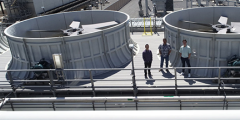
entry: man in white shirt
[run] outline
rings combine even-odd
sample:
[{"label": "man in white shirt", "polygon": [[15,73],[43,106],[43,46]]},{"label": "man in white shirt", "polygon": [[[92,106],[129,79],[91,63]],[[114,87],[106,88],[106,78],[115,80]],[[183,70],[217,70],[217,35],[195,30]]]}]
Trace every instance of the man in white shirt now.
[{"label": "man in white shirt", "polygon": [[[190,46],[187,45],[187,40],[183,40],[182,43],[183,41],[183,47],[182,45],[179,51],[180,53],[182,65],[182,67],[185,67],[185,62],[186,62],[188,67],[191,67],[190,62],[191,53],[191,49]],[[190,75],[191,72],[191,69],[188,69],[188,77],[191,77],[191,73]],[[182,69],[182,73],[181,74],[183,75],[185,71],[185,69]]]}]

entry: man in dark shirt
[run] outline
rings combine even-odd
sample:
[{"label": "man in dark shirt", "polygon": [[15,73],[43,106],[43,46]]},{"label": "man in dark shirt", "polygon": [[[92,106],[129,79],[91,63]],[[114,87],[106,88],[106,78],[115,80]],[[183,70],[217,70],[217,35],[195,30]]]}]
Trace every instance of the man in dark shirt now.
[{"label": "man in dark shirt", "polygon": [[[166,68],[169,68],[168,67],[169,57],[169,56],[171,52],[171,48],[172,49],[169,43],[167,43],[167,39],[165,37],[163,40],[163,44],[160,44],[159,48],[158,46],[159,52],[159,53],[161,57],[160,69],[159,72],[162,71],[164,60],[165,58],[166,64]],[[169,72],[168,69],[167,69],[165,70],[168,72]]]},{"label": "man in dark shirt", "polygon": [[[142,54],[142,55],[144,62],[145,68],[150,68],[151,68],[152,60],[152,53],[150,49],[149,51],[149,45],[147,44],[145,45],[145,49]],[[151,78],[151,75],[152,77],[150,69],[148,70],[148,74]],[[147,76],[147,70],[144,70],[145,76],[146,78]]]}]

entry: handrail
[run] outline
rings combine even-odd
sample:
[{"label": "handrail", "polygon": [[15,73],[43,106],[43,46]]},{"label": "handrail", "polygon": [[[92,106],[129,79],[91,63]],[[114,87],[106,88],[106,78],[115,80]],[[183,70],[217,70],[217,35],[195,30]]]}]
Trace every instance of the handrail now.
[{"label": "handrail", "polygon": [[[54,92],[56,88],[62,88],[66,87],[77,88],[92,88],[92,92],[94,97],[96,93],[95,87],[96,88],[105,88],[109,89],[118,88],[132,88],[135,97],[136,95],[137,97],[138,88],[174,88],[175,92],[175,95],[178,95],[178,88],[189,87],[187,88],[196,87],[216,87],[218,92],[218,95],[220,95],[221,88],[221,80],[233,80],[239,79],[240,81],[240,78],[225,78],[221,76],[221,70],[224,69],[240,69],[240,67],[233,67],[225,66],[221,67],[182,67],[162,68],[165,69],[173,69],[174,71],[173,76],[175,77],[171,78],[161,79],[153,79],[156,80],[175,80],[174,85],[170,86],[159,85],[151,86],[142,86],[136,85],[136,81],[142,81],[146,79],[135,79],[136,75],[130,75],[130,77],[126,79],[122,79],[122,78],[114,80],[112,79],[94,79],[93,74],[92,76],[92,71],[102,71],[100,70],[109,71],[119,71],[124,70],[128,71],[143,70],[149,70],[147,69],[154,70],[159,70],[159,68],[135,68],[131,69],[127,68],[105,68],[85,69],[64,69],[61,71],[88,71],[89,73],[89,77],[87,78],[75,79],[67,79],[67,78],[63,81],[61,81],[57,80],[52,77],[49,78],[44,80],[20,80],[22,79],[13,80],[11,73],[17,71],[15,72],[29,71],[27,72],[42,71],[47,71],[49,75],[50,74],[55,71],[59,71],[60,70],[52,69],[28,69],[8,70],[0,70],[0,72],[7,72],[11,87],[14,91],[14,88],[20,84],[21,84],[23,85],[19,85],[23,87],[44,88],[49,88]],[[177,72],[175,72],[179,69],[217,69],[218,71],[218,77],[214,78],[177,78]],[[215,80],[219,81],[216,84],[212,85],[192,85],[194,86],[186,85],[178,85],[178,80]],[[95,86],[93,83],[97,81],[128,81],[134,83],[135,83],[129,86],[113,86],[99,85]],[[72,82],[75,81],[80,81],[78,82],[84,81],[88,82],[92,85],[88,86],[78,86],[68,85],[68,82]],[[35,86],[37,85],[26,85],[22,84],[23,82],[49,82],[49,85]],[[238,85],[230,84],[232,85],[228,85],[225,87],[239,87],[239,85]],[[55,83],[59,81],[62,85],[56,84]],[[4,87],[6,86],[1,86]]]},{"label": "handrail", "polygon": [[240,101],[240,96],[201,96],[153,96],[142,96],[138,97],[52,97],[46,98],[48,97],[42,98],[10,98],[9,97],[8,102],[14,103],[21,102],[21,103],[25,102],[29,103],[40,102],[82,102],[86,101],[90,102],[109,101],[107,102],[114,101],[124,101],[128,102],[135,101],[170,101],[168,100],[175,101],[180,101],[178,100],[185,101],[224,101],[224,99],[225,99],[229,101]]},{"label": "handrail", "polygon": [[[240,69],[240,67],[228,67],[222,66],[224,67],[178,67],[166,68],[162,68],[160,69]],[[63,71],[89,71],[89,70],[93,71],[108,70],[131,70],[133,69],[121,68],[92,68],[88,69],[63,69]],[[0,72],[8,72],[6,71],[15,72],[21,72],[26,71],[30,72],[33,71],[31,72],[36,71],[58,71],[55,69],[17,69],[13,70],[0,70]],[[159,70],[160,68],[136,68],[134,70]]]}]

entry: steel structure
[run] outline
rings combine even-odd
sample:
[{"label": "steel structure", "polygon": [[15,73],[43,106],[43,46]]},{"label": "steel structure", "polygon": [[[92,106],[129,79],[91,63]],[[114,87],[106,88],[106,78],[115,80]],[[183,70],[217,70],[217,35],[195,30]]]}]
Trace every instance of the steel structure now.
[{"label": "steel structure", "polygon": [[[227,16],[229,19],[229,21],[240,22],[240,17],[235,15],[240,11],[240,8],[234,7],[208,7],[206,8],[196,8],[179,11],[169,14],[163,18],[165,25],[165,36],[169,41],[173,48],[172,53],[170,56],[170,60],[173,66],[177,67],[181,66],[179,53],[178,51],[182,44],[182,40],[185,39],[188,41],[188,45],[190,45],[192,50],[191,65],[194,67],[200,67],[227,66],[227,59],[233,55],[240,55],[239,44],[240,43],[239,39],[240,35],[236,33],[219,34],[215,33],[205,32],[200,32],[196,30],[207,28],[204,26],[200,26],[198,25],[179,22],[181,20],[193,21],[202,23],[206,23],[217,24],[220,16]],[[201,70],[199,69],[192,71],[192,73],[201,76],[218,76],[218,71],[214,71],[210,69],[206,70]],[[220,72],[222,73],[225,71],[223,70]],[[197,13],[200,16],[196,16]]]},{"label": "steel structure", "polygon": [[6,8],[8,19],[10,21],[14,21],[23,20],[30,17],[32,14],[32,13],[28,7],[27,8],[28,1],[26,0],[4,0],[4,5]]}]

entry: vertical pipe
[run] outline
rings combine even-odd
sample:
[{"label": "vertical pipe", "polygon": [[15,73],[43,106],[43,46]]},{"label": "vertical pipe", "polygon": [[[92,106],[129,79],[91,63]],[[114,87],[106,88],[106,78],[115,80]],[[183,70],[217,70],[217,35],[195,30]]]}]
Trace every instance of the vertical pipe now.
[{"label": "vertical pipe", "polygon": [[151,24],[152,20],[151,22],[151,16],[150,18],[150,29],[151,35],[153,35],[152,32],[152,28]]},{"label": "vertical pipe", "polygon": [[187,10],[189,6],[188,5],[189,0],[186,0],[186,8]]},{"label": "vertical pipe", "polygon": [[146,10],[146,16],[148,17],[149,16],[148,9],[148,0],[145,0]]},{"label": "vertical pipe", "polygon": [[145,23],[145,16],[144,19],[144,32],[146,35]]}]

